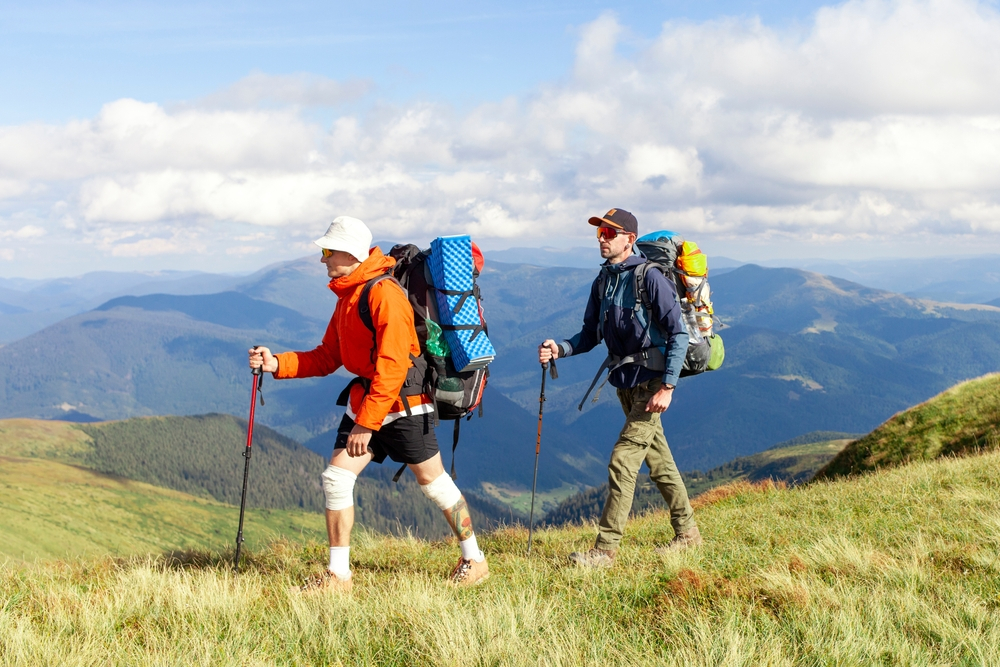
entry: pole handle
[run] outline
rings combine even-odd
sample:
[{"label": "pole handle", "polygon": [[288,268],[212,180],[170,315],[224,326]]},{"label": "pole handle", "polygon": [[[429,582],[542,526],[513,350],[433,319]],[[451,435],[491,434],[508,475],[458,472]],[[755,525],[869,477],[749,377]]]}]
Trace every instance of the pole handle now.
[{"label": "pole handle", "polygon": [[[251,368],[253,375],[257,377],[256,384],[256,389],[259,395],[260,405],[265,405],[262,386],[263,384],[263,372],[262,367]],[[254,345],[255,352],[260,346]]]}]

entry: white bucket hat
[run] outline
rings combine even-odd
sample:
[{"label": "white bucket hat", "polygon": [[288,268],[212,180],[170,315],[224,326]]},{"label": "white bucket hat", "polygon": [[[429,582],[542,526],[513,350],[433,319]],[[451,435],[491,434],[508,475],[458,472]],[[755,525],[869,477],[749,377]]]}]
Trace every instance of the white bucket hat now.
[{"label": "white bucket hat", "polygon": [[324,236],[314,242],[322,248],[348,252],[360,261],[364,261],[369,255],[373,236],[370,230],[361,220],[346,216],[339,216],[332,222]]}]

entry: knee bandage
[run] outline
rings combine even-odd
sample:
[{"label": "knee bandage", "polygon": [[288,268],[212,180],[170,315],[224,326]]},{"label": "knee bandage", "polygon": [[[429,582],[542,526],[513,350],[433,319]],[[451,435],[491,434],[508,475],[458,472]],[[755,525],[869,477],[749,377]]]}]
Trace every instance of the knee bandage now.
[{"label": "knee bandage", "polygon": [[428,484],[419,486],[425,496],[435,503],[440,509],[445,510],[450,509],[461,500],[462,494],[450,476],[445,471],[440,476]]},{"label": "knee bandage", "polygon": [[330,465],[324,471],[321,476],[326,500],[326,507],[330,510],[341,510],[353,506],[353,490],[358,476],[347,470]]}]

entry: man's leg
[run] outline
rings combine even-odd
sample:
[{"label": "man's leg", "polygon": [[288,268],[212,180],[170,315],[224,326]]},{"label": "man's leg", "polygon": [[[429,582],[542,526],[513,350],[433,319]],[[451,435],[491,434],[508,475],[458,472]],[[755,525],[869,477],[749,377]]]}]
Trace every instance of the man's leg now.
[{"label": "man's leg", "polygon": [[329,465],[322,475],[324,491],[326,498],[326,521],[330,551],[328,570],[342,580],[350,579],[349,554],[350,537],[354,521],[353,489],[357,477],[372,458],[371,452],[359,457],[350,457],[345,448],[335,449]]},{"label": "man's leg", "polygon": [[477,543],[467,503],[452,479],[444,470],[439,452],[427,460],[416,464],[408,464],[409,469],[413,472],[424,494],[440,508],[458,540],[462,555],[451,576],[452,582],[459,585],[469,585],[477,583],[488,577],[488,568],[484,556]]},{"label": "man's leg", "polygon": [[353,492],[354,482],[372,458],[371,452],[359,457],[350,457],[345,448],[336,449],[328,467],[323,473],[324,489],[327,502],[326,519],[329,543],[330,547],[347,547],[350,543],[350,536],[354,521],[354,513]]},{"label": "man's leg", "polygon": [[618,389],[618,395],[626,416],[626,422],[613,449],[609,466],[609,493],[599,525],[599,534],[594,546],[598,549],[614,552],[619,546],[632,505],[637,475],[657,428],[660,428],[660,414],[645,412],[646,404],[655,391],[650,391],[647,382],[631,389]]},{"label": "man's leg", "polygon": [[444,469],[440,452],[422,463],[414,464],[408,464],[409,469],[413,472],[424,493],[442,509],[445,517],[457,538],[461,541],[474,536],[471,517],[464,497]]},{"label": "man's leg", "polygon": [[693,512],[683,480],[672,456],[662,428],[662,422],[659,422],[653,438],[653,443],[647,451],[645,460],[650,470],[650,477],[657,486],[669,509],[672,526],[677,534],[685,533],[696,525],[693,516]]}]

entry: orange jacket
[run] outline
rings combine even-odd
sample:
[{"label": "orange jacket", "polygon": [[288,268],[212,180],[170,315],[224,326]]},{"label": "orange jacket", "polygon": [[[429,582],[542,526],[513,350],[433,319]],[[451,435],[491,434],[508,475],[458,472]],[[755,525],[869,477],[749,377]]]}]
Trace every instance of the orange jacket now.
[{"label": "orange jacket", "polygon": [[[412,363],[410,355],[420,356],[419,342],[414,328],[413,311],[403,290],[392,280],[382,280],[374,285],[369,294],[371,313],[376,332],[375,337],[360,319],[358,304],[365,282],[384,273],[395,265],[395,260],[384,255],[376,246],[357,269],[349,275],[331,280],[329,287],[338,297],[337,305],[320,345],[309,352],[286,352],[277,355],[279,367],[273,376],[278,379],[323,376],[332,373],[342,366],[355,375],[372,380],[368,394],[359,383],[352,387],[349,406],[356,424],[378,431],[387,420],[405,414],[400,392]],[[427,395],[407,396],[410,407],[429,405],[432,400]],[[430,411],[426,407],[418,412]]]}]

